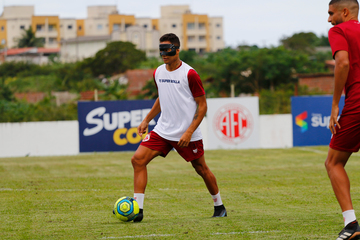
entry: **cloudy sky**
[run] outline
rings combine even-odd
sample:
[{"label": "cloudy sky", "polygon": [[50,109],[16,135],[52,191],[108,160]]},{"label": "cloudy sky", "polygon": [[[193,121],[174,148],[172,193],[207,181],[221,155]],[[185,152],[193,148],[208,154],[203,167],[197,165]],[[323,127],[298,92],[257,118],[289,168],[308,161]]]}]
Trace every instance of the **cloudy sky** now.
[{"label": "cloudy sky", "polygon": [[230,0],[175,0],[171,1],[165,0],[61,0],[0,0],[0,12],[2,13],[4,6],[25,5],[31,5],[35,6],[35,15],[56,15],[62,18],[71,18],[82,19],[87,17],[87,6],[102,5],[116,5],[120,14],[135,15],[135,17],[143,17],[160,18],[160,6],[167,5],[189,5],[193,14],[206,14],[211,17],[214,16],[222,16],[224,23],[224,38],[226,46],[236,46],[240,44],[247,44],[251,45],[255,44],[261,47],[268,46],[277,46],[281,38],[285,36],[289,36],[299,32],[313,32],[319,36],[326,35],[331,26],[327,21],[328,15],[327,13],[329,0]]}]

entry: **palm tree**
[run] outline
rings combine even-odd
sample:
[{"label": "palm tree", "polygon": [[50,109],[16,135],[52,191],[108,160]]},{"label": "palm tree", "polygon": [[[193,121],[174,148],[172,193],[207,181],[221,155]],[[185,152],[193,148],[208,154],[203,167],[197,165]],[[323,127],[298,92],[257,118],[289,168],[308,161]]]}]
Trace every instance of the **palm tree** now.
[{"label": "palm tree", "polygon": [[31,26],[26,30],[27,29],[23,29],[24,31],[22,34],[21,38],[19,38],[16,40],[17,44],[16,47],[20,48],[31,47],[43,47],[44,45],[44,43],[42,39],[40,38],[36,38],[35,34],[33,31]]}]

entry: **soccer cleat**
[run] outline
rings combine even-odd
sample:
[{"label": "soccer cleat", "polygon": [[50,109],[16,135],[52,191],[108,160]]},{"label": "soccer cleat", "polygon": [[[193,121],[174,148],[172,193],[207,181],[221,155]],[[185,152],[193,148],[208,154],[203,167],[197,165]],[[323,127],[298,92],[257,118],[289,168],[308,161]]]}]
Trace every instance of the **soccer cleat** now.
[{"label": "soccer cleat", "polygon": [[136,222],[141,222],[143,218],[143,209],[139,209],[139,213],[137,217],[132,221]]},{"label": "soccer cleat", "polygon": [[348,240],[346,239],[359,240],[360,238],[360,227],[357,220],[354,221],[346,225],[343,229],[339,234],[338,238],[335,240]]},{"label": "soccer cleat", "polygon": [[225,205],[221,205],[219,206],[214,206],[214,213],[212,217],[225,217],[227,216],[227,212],[224,206]]}]

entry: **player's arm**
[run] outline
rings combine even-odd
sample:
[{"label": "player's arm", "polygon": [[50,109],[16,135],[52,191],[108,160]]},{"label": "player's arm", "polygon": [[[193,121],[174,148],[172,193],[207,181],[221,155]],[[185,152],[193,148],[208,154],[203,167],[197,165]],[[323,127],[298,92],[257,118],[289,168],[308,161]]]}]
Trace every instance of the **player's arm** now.
[{"label": "player's arm", "polygon": [[336,52],[335,57],[335,66],[334,79],[335,77],[334,92],[333,97],[331,114],[329,124],[329,129],[331,130],[332,134],[336,134],[335,124],[336,125],[340,128],[342,127],[339,124],[337,119],[339,114],[339,102],[344,88],[346,83],[349,71],[350,66],[349,65],[349,56],[347,51],[340,51]]},{"label": "player's arm", "polygon": [[138,127],[138,134],[141,136],[146,132],[150,121],[156,117],[161,111],[160,102],[159,103],[159,98],[157,98],[151,110],[150,111]]},{"label": "player's arm", "polygon": [[205,95],[201,95],[203,96],[195,97],[194,99],[197,105],[197,109],[194,115],[194,117],[192,122],[184,134],[183,134],[178,143],[179,147],[186,147],[189,145],[192,135],[194,132],[199,126],[205,115],[207,111],[207,104]]}]

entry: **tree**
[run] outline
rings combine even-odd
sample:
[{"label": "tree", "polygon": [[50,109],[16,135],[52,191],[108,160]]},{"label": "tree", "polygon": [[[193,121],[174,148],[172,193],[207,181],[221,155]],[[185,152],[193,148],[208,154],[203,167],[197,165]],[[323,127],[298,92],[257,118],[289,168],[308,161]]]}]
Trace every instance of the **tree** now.
[{"label": "tree", "polygon": [[153,79],[147,81],[146,85],[142,88],[142,93],[141,93],[135,98],[140,99],[156,99],[158,97],[158,93],[157,88],[155,84]]},{"label": "tree", "polygon": [[32,47],[43,47],[44,45],[44,43],[42,39],[40,38],[36,38],[35,34],[33,31],[31,26],[26,30],[27,29],[23,29],[23,30],[21,38],[16,39],[17,45],[15,46],[19,48]]},{"label": "tree", "polygon": [[184,51],[180,51],[179,58],[180,56],[180,59],[190,65],[193,65],[194,62],[196,57],[198,54],[194,51],[190,51],[182,50]]},{"label": "tree", "polygon": [[136,49],[134,43],[128,42],[117,41],[108,43],[105,48],[97,52],[95,56],[84,60],[83,65],[84,68],[89,68],[92,73],[96,77],[100,75],[111,76],[122,73],[129,69],[133,69],[140,63],[146,59],[145,52]]},{"label": "tree", "polygon": [[324,46],[330,46],[328,39],[329,38],[323,35],[319,37],[312,32],[302,32],[294,34],[290,37],[283,37],[280,41],[283,46],[287,49],[305,52],[308,53],[313,53],[315,49],[315,47]]},{"label": "tree", "polygon": [[101,95],[101,99],[104,100],[125,100],[129,97],[127,97],[127,93],[126,91],[128,86],[123,84],[120,84],[118,80],[115,80],[108,86],[104,88],[105,92],[102,94]]},{"label": "tree", "polygon": [[11,101],[13,101],[15,99],[13,95],[13,93],[9,87],[9,86],[5,84],[5,80],[2,76],[2,78],[0,78],[0,100]]},{"label": "tree", "polygon": [[319,41],[319,38],[312,32],[299,32],[301,33],[297,33],[290,37],[285,37],[280,40],[283,46],[287,49],[301,51],[309,53],[313,52]]},{"label": "tree", "polygon": [[230,86],[235,85],[235,95],[242,93],[260,93],[262,89],[268,89],[273,92],[280,85],[296,82],[295,73],[325,72],[325,64],[322,60],[325,56],[315,55],[319,58],[314,59],[305,53],[285,49],[283,46],[270,48],[251,48],[243,50],[238,50],[229,48],[225,49],[220,52],[212,53],[208,54],[206,58],[202,59],[201,64],[196,63],[195,67],[203,80],[205,80],[204,86],[209,97],[218,97],[226,95],[230,96]]},{"label": "tree", "polygon": [[329,38],[323,35],[320,36],[320,37],[317,45],[320,46],[330,46],[330,44],[328,39]]}]

